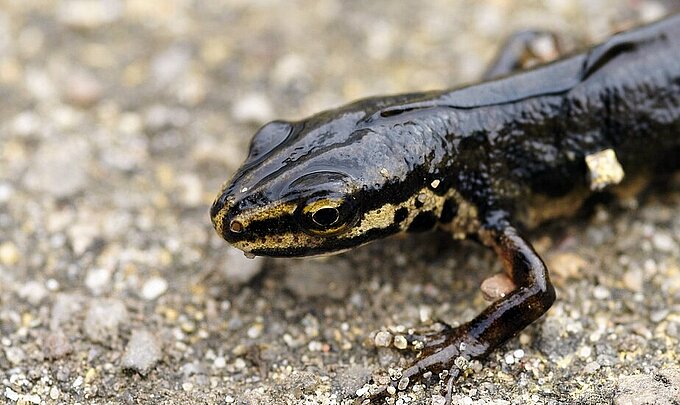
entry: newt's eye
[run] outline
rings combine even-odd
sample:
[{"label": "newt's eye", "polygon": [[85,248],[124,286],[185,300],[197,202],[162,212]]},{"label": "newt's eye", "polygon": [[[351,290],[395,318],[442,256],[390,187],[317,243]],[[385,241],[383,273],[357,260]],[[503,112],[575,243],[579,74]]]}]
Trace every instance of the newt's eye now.
[{"label": "newt's eye", "polygon": [[336,235],[345,231],[357,220],[357,208],[353,201],[348,199],[333,200],[331,199],[318,199],[309,202],[299,207],[296,211],[296,219],[303,230],[308,233],[319,236],[327,236]]},{"label": "newt's eye", "polygon": [[315,211],[312,215],[312,220],[318,225],[322,227],[329,227],[335,224],[339,219],[339,212],[337,208],[333,207],[323,207]]}]

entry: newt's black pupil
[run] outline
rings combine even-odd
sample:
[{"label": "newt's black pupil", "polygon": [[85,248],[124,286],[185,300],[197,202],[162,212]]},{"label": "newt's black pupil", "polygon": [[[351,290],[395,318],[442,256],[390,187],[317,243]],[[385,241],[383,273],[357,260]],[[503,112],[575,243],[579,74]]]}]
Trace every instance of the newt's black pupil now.
[{"label": "newt's black pupil", "polygon": [[312,216],[313,221],[318,225],[326,227],[334,224],[338,221],[339,217],[339,213],[336,208],[328,207],[318,209]]}]

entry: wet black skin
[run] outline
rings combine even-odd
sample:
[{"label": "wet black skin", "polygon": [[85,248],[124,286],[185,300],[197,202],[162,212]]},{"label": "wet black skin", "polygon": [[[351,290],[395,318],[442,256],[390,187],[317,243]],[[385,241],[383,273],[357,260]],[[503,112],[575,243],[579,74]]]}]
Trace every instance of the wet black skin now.
[{"label": "wet black skin", "polygon": [[[671,16],[665,20],[615,36],[588,51],[530,70],[519,72],[456,90],[370,98],[293,123],[279,121],[265,125],[254,137],[249,158],[212,205],[211,218],[226,240],[236,244],[244,240],[255,241],[265,235],[300,232],[315,237],[313,246],[260,246],[251,252],[257,255],[280,256],[302,256],[342,250],[401,231],[400,222],[408,213],[396,211],[393,225],[371,231],[354,238],[342,238],[368,212],[389,203],[397,205],[438,179],[441,183],[433,192],[443,195],[452,188],[478,209],[479,227],[471,234],[496,251],[516,289],[493,303],[471,322],[428,337],[419,359],[402,374],[411,381],[428,371],[450,370],[454,377],[460,374],[453,361],[459,357],[470,359],[482,357],[545,313],[556,297],[545,264],[518,231],[528,209],[537,194],[553,199],[588,189],[585,155],[613,148],[627,176],[641,171],[656,170],[659,162],[680,168],[680,16]],[[301,210],[319,197],[343,201],[336,212],[324,212],[343,229],[321,236],[315,220]],[[275,202],[290,202],[299,207],[294,213],[234,228],[234,223],[242,214]],[[449,200],[439,219],[426,212],[410,230],[423,230],[456,217],[458,206]],[[511,68],[494,67],[494,76],[502,75]]]}]

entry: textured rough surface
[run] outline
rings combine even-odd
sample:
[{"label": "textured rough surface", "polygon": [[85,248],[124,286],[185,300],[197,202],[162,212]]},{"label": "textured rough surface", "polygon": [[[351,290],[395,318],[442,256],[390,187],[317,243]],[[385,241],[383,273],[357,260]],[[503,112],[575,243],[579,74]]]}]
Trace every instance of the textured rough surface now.
[{"label": "textured rough surface", "polygon": [[646,405],[661,404],[674,404],[680,402],[680,369],[675,368],[661,370],[653,373],[621,377],[619,380],[619,387],[613,401],[615,405],[642,404]]},{"label": "textured rough surface", "polygon": [[[447,1],[230,0],[194,2],[176,0],[0,1],[0,266],[0,398],[21,403],[346,403],[372,374],[378,379],[390,377],[384,371],[406,363],[407,352],[373,346],[381,328],[395,336],[438,319],[453,323],[467,320],[486,306],[478,285],[501,268],[493,254],[473,243],[456,243],[439,233],[389,239],[327,259],[242,261],[214,233],[206,212],[216,192],[244,159],[251,134],[267,119],[295,119],[367,95],[442,88],[475,80],[509,32],[530,27],[551,28],[584,42],[594,42],[631,23],[652,19],[679,5],[677,1],[556,0],[537,2],[451,0]],[[623,200],[595,206],[593,212],[543,226],[529,235],[552,269],[559,299],[546,316],[481,363],[457,386],[456,399],[465,404],[521,404],[622,403],[629,398],[673,398],[680,337],[680,178],[659,184],[638,200]],[[442,400],[432,388],[417,386],[402,393],[413,403],[438,403]],[[127,349],[153,355],[148,362],[123,360]],[[668,374],[665,388],[653,377]],[[145,330],[147,338],[141,340],[135,330]]]}]

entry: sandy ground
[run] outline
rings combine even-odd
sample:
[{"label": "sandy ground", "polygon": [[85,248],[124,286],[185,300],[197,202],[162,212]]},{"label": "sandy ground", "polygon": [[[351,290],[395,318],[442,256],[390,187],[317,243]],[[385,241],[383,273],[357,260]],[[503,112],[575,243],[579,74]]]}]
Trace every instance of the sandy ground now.
[{"label": "sandy ground", "polygon": [[[449,87],[475,80],[509,32],[530,27],[549,28],[590,44],[629,24],[654,19],[678,7],[678,1],[463,1],[224,0],[220,1],[156,0],[0,0],[0,299],[0,397],[10,403],[241,404],[291,403],[320,404],[351,403],[352,397],[376,371],[407,364],[410,354],[372,345],[376,330],[427,326],[435,318],[454,324],[471,318],[485,306],[477,286],[501,267],[492,253],[474,243],[455,243],[439,233],[388,239],[329,259],[247,260],[215,235],[206,212],[220,186],[244,159],[249,138],[260,124],[275,118],[295,119],[367,95]],[[559,299],[547,315],[494,353],[457,386],[455,404],[676,404],[680,402],[680,178],[659,185],[642,198],[599,205],[593,213],[559,221],[530,233],[553,272]],[[436,389],[417,385],[395,399],[400,404],[441,403]]]}]

